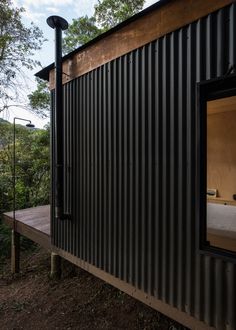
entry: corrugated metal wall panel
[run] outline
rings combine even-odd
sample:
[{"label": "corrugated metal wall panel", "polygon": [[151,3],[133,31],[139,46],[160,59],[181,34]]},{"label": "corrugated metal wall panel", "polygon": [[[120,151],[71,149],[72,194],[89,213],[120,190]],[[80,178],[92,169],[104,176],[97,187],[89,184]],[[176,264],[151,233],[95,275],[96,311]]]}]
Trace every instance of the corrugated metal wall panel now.
[{"label": "corrugated metal wall panel", "polygon": [[220,329],[236,329],[236,294],[236,272],[235,265],[216,258],[198,255],[198,228],[196,228],[196,198],[195,194],[196,152],[195,148],[196,122],[196,82],[225,75],[230,65],[236,65],[236,6],[234,4],[196,22],[100,67],[65,85],[64,113],[65,181],[65,207],[68,211],[72,210],[73,221],[52,222],[53,243],[59,247],[160,299]]}]

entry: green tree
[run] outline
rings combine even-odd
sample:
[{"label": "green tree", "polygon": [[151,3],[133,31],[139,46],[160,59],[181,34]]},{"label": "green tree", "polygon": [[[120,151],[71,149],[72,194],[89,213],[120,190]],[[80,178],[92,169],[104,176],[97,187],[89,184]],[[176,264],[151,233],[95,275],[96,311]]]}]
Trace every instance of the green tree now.
[{"label": "green tree", "polygon": [[12,206],[12,188],[13,184],[12,177],[12,151],[10,147],[12,143],[13,139],[13,134],[12,125],[7,121],[0,119],[0,133],[1,131],[0,138],[0,214],[5,211],[9,211]]},{"label": "green tree", "polygon": [[88,16],[81,17],[77,19],[73,19],[72,23],[69,27],[67,31],[65,31],[65,37],[63,42],[64,52],[65,54],[84,44],[93,39],[99,35],[130,17],[135,14],[142,10],[145,0],[99,0],[97,6],[96,4],[94,8],[95,12],[93,16],[89,18]]},{"label": "green tree", "polygon": [[94,16],[97,24],[102,27],[105,31],[111,28],[132,16],[142,10],[145,0],[98,0],[98,4],[95,7],[95,12]]},{"label": "green tree", "polygon": [[63,53],[67,53],[76,48],[88,42],[96,37],[103,32],[102,31],[102,30],[96,26],[96,22],[95,17],[90,17],[90,19],[87,15],[81,17],[77,19],[72,19],[72,23],[69,27],[65,32],[65,36],[63,40]]},{"label": "green tree", "polygon": [[11,0],[0,0],[0,103],[0,112],[10,107],[9,102],[10,101],[16,100],[18,96],[21,92],[22,86],[19,86],[19,81],[18,77],[23,75],[24,68],[31,69],[40,63],[31,58],[35,50],[40,49],[43,41],[43,36],[41,30],[32,23],[31,24],[30,28],[28,28],[23,25],[21,16],[24,10],[23,8],[14,8]]},{"label": "green tree", "polygon": [[50,93],[48,89],[47,82],[39,78],[36,78],[37,84],[37,89],[30,94],[28,96],[29,101],[30,109],[39,116],[43,118],[45,118],[49,117],[50,109]]},{"label": "green tree", "polygon": [[[49,175],[50,164],[49,157],[49,140],[50,133],[48,128],[44,130],[30,130],[25,127],[20,125],[16,125],[16,198],[16,208],[18,209],[40,205],[49,203],[50,180]],[[0,124],[0,186],[0,213],[11,210],[13,201],[13,125],[7,122],[1,121]]]}]

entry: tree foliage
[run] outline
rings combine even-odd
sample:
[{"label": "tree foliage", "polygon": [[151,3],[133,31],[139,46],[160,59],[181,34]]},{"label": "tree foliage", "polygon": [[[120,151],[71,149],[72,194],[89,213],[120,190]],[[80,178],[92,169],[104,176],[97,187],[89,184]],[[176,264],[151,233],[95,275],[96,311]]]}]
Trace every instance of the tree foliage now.
[{"label": "tree foliage", "polygon": [[63,52],[66,53],[70,52],[71,50],[76,48],[88,42],[96,37],[103,32],[102,31],[102,30],[96,26],[96,22],[95,17],[90,17],[90,19],[87,15],[81,17],[77,19],[72,19],[72,23],[69,27],[65,32],[65,36],[63,42]]},{"label": "tree foliage", "polygon": [[43,118],[45,118],[49,117],[50,109],[50,94],[48,89],[47,82],[42,80],[39,78],[36,79],[37,83],[37,89],[30,94],[28,95],[29,103],[30,107],[34,113]]},{"label": "tree foliage", "polygon": [[111,28],[132,16],[142,10],[145,0],[99,0],[97,5],[95,5],[95,12],[94,16],[98,25],[102,27],[103,31]]},{"label": "tree foliage", "polygon": [[84,44],[93,39],[99,35],[137,13],[142,9],[145,2],[145,0],[99,0],[97,6],[96,4],[94,8],[95,12],[92,17],[84,16],[74,20],[65,33],[65,37],[63,43],[64,49],[64,53],[67,53]]},{"label": "tree foliage", "polygon": [[[49,150],[49,127],[45,130],[30,130],[25,127],[20,125],[16,125],[16,202],[16,208],[20,209],[49,203],[50,180],[49,175],[50,163],[49,159],[50,155]],[[0,121],[0,129],[1,133],[0,138],[0,213],[12,210],[13,200],[13,125],[4,121]]]},{"label": "tree foliage", "polygon": [[41,30],[32,23],[29,29],[23,25],[21,16],[24,10],[23,8],[14,8],[11,0],[0,0],[0,101],[1,99],[0,111],[4,110],[9,107],[8,100],[15,100],[20,92],[21,86],[19,86],[19,81],[18,77],[23,75],[23,68],[31,69],[39,63],[32,58],[33,53],[41,47],[43,40],[43,36]]}]

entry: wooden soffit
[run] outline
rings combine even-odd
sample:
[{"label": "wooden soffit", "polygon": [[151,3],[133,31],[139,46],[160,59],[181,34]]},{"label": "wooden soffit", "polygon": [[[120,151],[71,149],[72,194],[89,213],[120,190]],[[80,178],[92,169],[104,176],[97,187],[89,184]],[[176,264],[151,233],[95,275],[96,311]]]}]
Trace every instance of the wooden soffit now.
[{"label": "wooden soffit", "polygon": [[[173,0],[142,16],[101,39],[78,52],[63,62],[63,84],[68,82],[108,62],[163,36],[203,17],[236,1],[236,0]],[[50,89],[54,89],[55,83],[55,75],[54,70],[51,70],[49,76],[49,85]]]}]

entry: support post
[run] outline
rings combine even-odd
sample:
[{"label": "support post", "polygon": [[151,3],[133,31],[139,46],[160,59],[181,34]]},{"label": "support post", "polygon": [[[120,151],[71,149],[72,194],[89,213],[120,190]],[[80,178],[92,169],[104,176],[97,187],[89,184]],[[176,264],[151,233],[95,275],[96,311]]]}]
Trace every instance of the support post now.
[{"label": "support post", "polygon": [[19,273],[20,269],[20,234],[15,231],[13,228],[11,235],[11,271],[14,275],[14,273]]},{"label": "support post", "polygon": [[50,274],[51,278],[55,279],[59,279],[61,276],[61,257],[57,254],[53,252],[51,254],[51,272]]}]

